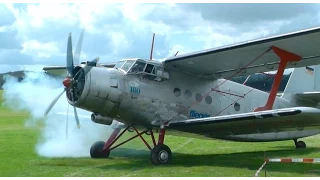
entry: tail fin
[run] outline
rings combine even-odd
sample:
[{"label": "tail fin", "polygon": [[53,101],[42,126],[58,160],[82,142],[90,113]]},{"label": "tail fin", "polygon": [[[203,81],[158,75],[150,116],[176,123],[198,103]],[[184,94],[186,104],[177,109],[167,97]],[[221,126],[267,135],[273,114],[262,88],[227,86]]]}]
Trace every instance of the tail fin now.
[{"label": "tail fin", "polygon": [[320,92],[320,65],[315,65],[317,66],[310,66],[298,68],[295,68],[292,73],[289,79],[285,89],[283,93],[282,98],[284,98],[290,101],[295,104],[304,105],[304,98],[303,96],[308,97],[306,100],[311,100],[309,95],[312,91],[314,95],[318,94],[314,92]]}]

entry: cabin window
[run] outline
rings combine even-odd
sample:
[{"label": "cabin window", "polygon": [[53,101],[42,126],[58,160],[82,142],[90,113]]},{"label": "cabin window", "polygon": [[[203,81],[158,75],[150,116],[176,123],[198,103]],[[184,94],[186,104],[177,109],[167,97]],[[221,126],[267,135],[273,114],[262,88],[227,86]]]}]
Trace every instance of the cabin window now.
[{"label": "cabin window", "polygon": [[174,94],[176,97],[180,97],[181,95],[181,90],[178,88],[174,88]]},{"label": "cabin window", "polygon": [[206,96],[205,99],[205,101],[209,106],[212,102],[212,97],[210,96]]},{"label": "cabin window", "polygon": [[202,95],[199,93],[197,93],[195,97],[195,98],[197,102],[201,102],[202,100]]},{"label": "cabin window", "polygon": [[236,102],[234,105],[234,107],[235,111],[239,111],[240,109],[240,104]]},{"label": "cabin window", "polygon": [[185,93],[185,97],[186,99],[190,99],[192,96],[192,92],[190,90],[186,90]]}]

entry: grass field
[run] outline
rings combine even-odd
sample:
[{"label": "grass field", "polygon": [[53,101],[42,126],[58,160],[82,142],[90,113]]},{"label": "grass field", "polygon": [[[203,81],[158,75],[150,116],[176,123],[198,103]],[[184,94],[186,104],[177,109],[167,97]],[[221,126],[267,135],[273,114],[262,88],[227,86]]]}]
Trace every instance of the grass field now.
[{"label": "grass field", "polygon": [[[112,152],[109,159],[73,158],[48,158],[38,156],[35,151],[35,145],[39,137],[39,129],[29,128],[24,126],[25,119],[29,116],[27,112],[12,112],[1,104],[0,109],[0,176],[253,176],[263,162],[264,150],[268,157],[320,157],[320,136],[316,136],[302,139],[306,142],[308,148],[305,150],[295,150],[293,141],[262,143],[249,143],[231,142],[215,140],[205,140],[171,136],[166,136],[166,144],[173,150],[173,164],[165,166],[152,166],[149,160],[149,151],[138,138],[127,145]],[[267,166],[267,176],[320,176],[320,164],[282,163],[269,163]],[[122,152],[128,152],[132,155],[126,155]],[[2,94],[0,90],[0,103]],[[263,171],[259,176],[264,176]],[[130,150],[128,147],[134,147]]]}]

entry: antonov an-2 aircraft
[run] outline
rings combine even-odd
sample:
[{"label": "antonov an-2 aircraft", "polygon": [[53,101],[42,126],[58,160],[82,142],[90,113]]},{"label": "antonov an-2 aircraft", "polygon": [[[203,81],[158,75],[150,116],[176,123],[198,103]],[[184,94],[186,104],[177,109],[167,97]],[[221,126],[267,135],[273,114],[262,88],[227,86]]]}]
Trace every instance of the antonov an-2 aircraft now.
[{"label": "antonov an-2 aircraft", "polygon": [[[107,158],[112,150],[139,136],[151,153],[150,159],[153,164],[169,164],[172,160],[172,154],[170,149],[165,143],[165,134],[172,134],[182,136],[190,136],[239,141],[263,142],[268,141],[293,140],[297,148],[306,148],[306,144],[298,139],[320,133],[320,111],[319,107],[320,97],[320,60],[320,27],[291,33],[275,36],[192,53],[174,56],[161,61],[152,60],[152,47],[150,59],[127,59],[121,60],[112,66],[98,64],[99,58],[79,64],[79,60],[83,35],[81,33],[74,56],[72,50],[71,33],[68,38],[66,65],[67,76],[63,81],[64,91],[55,98],[46,111],[46,115],[65,91],[69,105],[73,105],[76,123],[80,127],[76,107],[92,112],[91,118],[93,122],[111,126],[114,130],[107,142],[99,141],[93,144],[90,150],[91,158]],[[229,80],[235,76],[246,75],[277,70],[270,94]],[[286,68],[295,68],[281,97],[276,96],[283,73]],[[129,131],[137,134],[122,143],[116,143],[123,134]],[[45,67],[44,70],[48,73],[63,69],[63,67]],[[147,135],[151,137],[153,143],[149,145],[142,135]],[[159,133],[158,139],[153,135],[154,131]]]}]

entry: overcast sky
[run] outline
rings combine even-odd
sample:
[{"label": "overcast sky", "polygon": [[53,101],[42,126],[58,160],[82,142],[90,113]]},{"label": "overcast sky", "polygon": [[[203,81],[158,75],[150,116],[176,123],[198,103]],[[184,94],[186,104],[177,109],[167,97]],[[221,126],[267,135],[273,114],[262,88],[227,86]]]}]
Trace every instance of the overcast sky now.
[{"label": "overcast sky", "polygon": [[0,73],[10,71],[23,69],[36,70],[41,70],[44,65],[65,65],[68,32],[72,32],[74,50],[81,30],[86,29],[82,48],[81,61],[91,60],[99,55],[101,63],[114,62],[124,58],[148,58],[150,54],[150,49],[153,32],[156,33],[154,51],[154,59],[162,59],[174,55],[177,51],[181,54],[190,52],[273,35],[280,34],[313,27],[320,26],[320,5],[316,4],[104,4],[0,4]]}]

